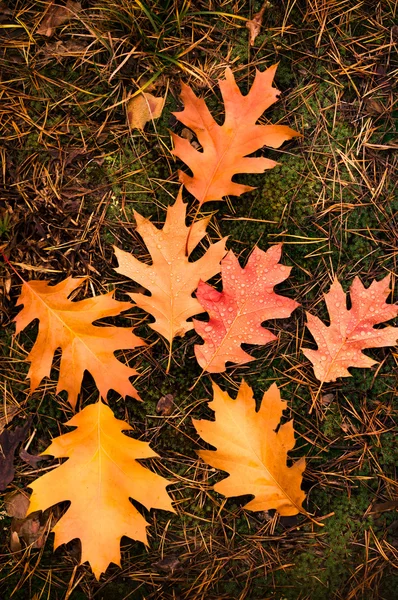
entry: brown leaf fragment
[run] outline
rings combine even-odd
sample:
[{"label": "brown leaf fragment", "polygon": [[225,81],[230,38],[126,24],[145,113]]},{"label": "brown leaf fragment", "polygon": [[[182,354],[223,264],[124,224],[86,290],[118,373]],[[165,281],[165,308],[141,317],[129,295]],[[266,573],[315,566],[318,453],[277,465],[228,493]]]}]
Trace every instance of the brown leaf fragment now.
[{"label": "brown leaf fragment", "polygon": [[72,39],[65,41],[60,40],[51,43],[47,43],[43,49],[41,50],[46,57],[50,58],[54,58],[70,56],[78,56],[84,54],[88,47],[84,42]]},{"label": "brown leaf fragment", "polygon": [[370,510],[370,514],[379,513],[380,513],[393,510],[398,510],[398,499],[396,500],[386,501],[386,502],[374,504],[371,511]]},{"label": "brown leaf fragment", "polygon": [[62,25],[75,17],[82,10],[81,3],[71,0],[67,0],[66,5],[62,6],[55,4],[50,5],[36,33],[50,37],[54,34],[56,28]]},{"label": "brown leaf fragment", "polygon": [[[11,277],[8,273],[5,277],[0,278],[0,295],[3,295],[6,299],[10,300],[10,295],[9,295],[11,287]],[[2,217],[3,222],[4,224],[4,221]]]},{"label": "brown leaf fragment", "polygon": [[19,491],[15,491],[7,494],[4,501],[6,511],[8,516],[17,518],[18,519],[24,519],[26,515],[29,505],[29,495],[25,493]]},{"label": "brown leaf fragment", "polygon": [[6,404],[5,406],[0,407],[0,434],[4,431],[5,427],[10,423],[15,415],[19,412],[19,408],[17,406],[13,405]]},{"label": "brown leaf fragment", "polygon": [[36,468],[39,462],[47,459],[51,457],[44,455],[33,455],[23,448],[23,449],[20,450],[19,455],[22,460],[34,468]]},{"label": "brown leaf fragment", "polygon": [[328,393],[321,396],[321,403],[323,406],[327,406],[331,404],[332,401],[333,403],[334,398],[334,394],[330,393]]},{"label": "brown leaf fragment", "polygon": [[11,538],[16,532],[20,540],[22,538],[29,547],[31,544],[33,548],[41,548],[44,544],[44,535],[46,527],[40,524],[40,511],[36,511],[27,517],[22,519],[14,518],[11,524]]},{"label": "brown leaf fragment", "polygon": [[174,404],[174,395],[169,393],[164,396],[161,397],[158,402],[156,408],[156,412],[162,416],[167,416],[171,414],[173,410]]},{"label": "brown leaf fragment", "polygon": [[194,136],[192,132],[187,128],[183,128],[181,132],[180,137],[189,141],[190,144],[193,148],[198,149],[200,148],[200,144],[194,139]]},{"label": "brown leaf fragment", "polygon": [[180,137],[184,139],[186,139],[190,142],[193,140],[194,136],[194,135],[190,129],[184,127],[181,132]]},{"label": "brown leaf fragment", "polygon": [[182,563],[176,555],[171,555],[166,557],[156,562],[152,565],[158,569],[158,570],[166,572],[168,574],[172,574],[177,571],[181,571],[183,567]]},{"label": "brown leaf fragment", "polygon": [[267,0],[265,0],[262,7],[259,12],[256,13],[251,20],[246,21],[246,27],[250,33],[250,39],[249,41],[251,46],[253,46],[256,39],[260,32],[265,11],[267,8],[271,7],[271,3]]},{"label": "brown leaf fragment", "polygon": [[165,97],[156,97],[149,93],[144,92],[132,98],[127,105],[127,117],[128,123],[131,129],[138,129],[143,130],[147,122],[160,117],[162,113],[165,101]]},{"label": "brown leaf fragment", "polygon": [[18,534],[15,530],[11,532],[10,543],[10,548],[12,552],[16,552],[20,551],[22,547],[20,541]]},{"label": "brown leaf fragment", "polygon": [[[38,549],[43,547],[47,538],[49,532],[59,519],[60,513],[59,511],[52,509],[43,512],[39,510],[31,513],[26,517],[22,518],[14,517],[11,523],[11,533],[10,548],[18,540],[20,546],[20,540],[24,540],[25,544],[33,548]],[[18,494],[22,495],[19,491]]]},{"label": "brown leaf fragment", "polygon": [[365,100],[365,108],[367,113],[372,116],[377,116],[381,115],[386,112],[386,108],[384,106],[381,102],[377,100],[372,98],[369,98]]},{"label": "brown leaf fragment", "polygon": [[0,436],[0,491],[4,490],[14,477],[14,458],[15,452],[19,444],[24,440],[32,422],[29,420],[22,426],[17,427],[14,429],[5,429]]}]

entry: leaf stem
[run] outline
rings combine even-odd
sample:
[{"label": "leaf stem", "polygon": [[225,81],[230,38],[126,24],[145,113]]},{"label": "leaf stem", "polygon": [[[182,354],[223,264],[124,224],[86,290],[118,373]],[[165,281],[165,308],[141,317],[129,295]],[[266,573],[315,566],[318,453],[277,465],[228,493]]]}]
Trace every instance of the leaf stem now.
[{"label": "leaf stem", "polygon": [[169,345],[168,363],[167,364],[166,370],[166,374],[168,374],[170,370],[172,354],[172,340]]},{"label": "leaf stem", "polygon": [[189,229],[186,242],[185,253],[188,258],[189,254],[188,249],[189,241],[192,229],[193,226],[196,221],[198,215],[201,208],[201,204],[199,203],[193,218],[190,226]]}]

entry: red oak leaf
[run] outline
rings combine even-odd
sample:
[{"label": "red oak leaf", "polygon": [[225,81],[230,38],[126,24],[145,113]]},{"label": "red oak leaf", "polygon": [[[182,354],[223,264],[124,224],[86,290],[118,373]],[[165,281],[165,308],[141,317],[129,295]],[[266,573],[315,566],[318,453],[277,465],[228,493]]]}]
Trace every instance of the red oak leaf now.
[{"label": "red oak leaf", "polygon": [[255,247],[245,268],[241,268],[237,257],[230,251],[221,263],[223,289],[221,293],[201,281],[196,294],[200,303],[210,316],[209,322],[193,320],[196,332],[205,340],[204,344],[195,346],[196,357],[203,370],[213,373],[225,371],[227,360],[240,365],[255,360],[240,347],[242,343],[264,345],[277,338],[270,331],[261,326],[262,322],[269,319],[289,317],[298,304],[293,300],[277,294],[273,291],[274,286],[285,280],[289,275],[291,268],[280,264],[281,245],[275,245],[265,252]]},{"label": "red oak leaf", "polygon": [[347,377],[352,376],[347,369],[351,367],[370,367],[377,362],[362,353],[363,349],[390,346],[394,346],[398,339],[398,328],[388,326],[382,329],[374,329],[374,325],[382,323],[395,317],[398,313],[398,305],[385,304],[390,291],[389,287],[390,275],[378,282],[374,280],[367,290],[358,277],[355,278],[350,289],[351,309],[347,309],[346,295],[337,279],[333,283],[328,293],[324,295],[330,318],[330,326],[326,325],[317,317],[307,313],[308,320],[307,325],[318,346],[317,350],[303,349],[303,353],[314,364],[314,372],[317,379],[323,382],[335,381],[339,377]]}]

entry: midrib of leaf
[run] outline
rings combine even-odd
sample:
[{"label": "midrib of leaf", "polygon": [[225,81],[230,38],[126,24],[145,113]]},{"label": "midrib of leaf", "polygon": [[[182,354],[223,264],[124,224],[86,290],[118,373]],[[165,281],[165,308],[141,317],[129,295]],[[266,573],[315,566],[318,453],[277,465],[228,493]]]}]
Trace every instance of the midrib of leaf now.
[{"label": "midrib of leaf", "polygon": [[113,464],[115,468],[121,472],[126,479],[132,479],[120,466],[109,453],[106,448],[106,444],[102,442],[103,438],[111,440],[110,445],[120,446],[120,443],[116,445],[107,433],[106,429],[103,429],[102,421],[100,413],[102,407],[99,407],[97,411],[97,422],[96,426],[97,432],[97,443],[92,456],[88,463],[95,460],[97,455],[98,469],[97,496],[100,500],[103,496],[102,490],[103,484],[103,455],[105,455],[109,461],[109,462]]},{"label": "midrib of leaf", "polygon": [[[255,449],[251,443],[247,435],[245,427],[244,432],[244,437],[247,442],[247,447],[250,449],[260,465],[262,465],[264,469],[274,483],[277,488],[286,496],[293,506],[297,508],[299,513],[303,513],[303,508],[296,504],[296,502],[290,497],[289,493],[285,491],[269,470],[266,465],[263,461],[258,455]],[[242,423],[238,423],[234,417],[233,412],[228,405],[226,407],[231,418],[235,425],[237,431],[242,431]],[[288,470],[289,468],[286,464],[282,466]],[[238,393],[238,397],[235,402],[239,401],[239,391]],[[254,397],[253,400],[254,403]]]},{"label": "midrib of leaf", "polygon": [[[241,130],[243,125],[243,121],[249,111],[247,110],[242,118],[242,121],[239,125],[239,127],[233,129],[233,133],[232,137],[228,136],[230,138],[230,142],[227,147],[222,154],[220,158],[211,172],[211,176],[209,179],[203,195],[202,199],[198,199],[201,205],[204,203],[203,197],[205,198],[210,187],[215,178],[215,174],[218,172],[219,168],[225,157],[230,151],[232,145],[236,137]],[[217,149],[217,145],[215,142],[213,137],[210,133],[209,129],[205,126],[201,113],[200,115],[204,128],[204,129],[208,131],[212,140],[214,148]],[[223,125],[218,125],[214,119],[214,117],[212,117],[217,126],[216,131],[222,130],[227,118],[227,112],[225,109],[225,116]]]},{"label": "midrib of leaf", "polygon": [[97,426],[98,448],[98,464],[99,462],[98,471],[98,498],[101,499],[102,497],[102,455],[101,432],[102,431],[101,424],[101,406],[99,403],[97,411]]},{"label": "midrib of leaf", "polygon": [[[167,315],[162,309],[158,307],[159,312],[161,312],[169,324],[169,338],[168,340],[171,347],[174,336],[175,329],[174,324],[174,320],[178,318],[180,313],[177,315],[174,314],[174,300],[177,294],[183,291],[186,281],[183,268],[181,271],[181,279],[182,279],[180,287],[174,292],[174,285],[175,281],[173,277],[177,277],[178,273],[174,274],[173,270],[174,262],[172,258],[169,266],[168,261],[170,257],[166,257],[163,251],[163,247],[159,251],[166,264],[169,268],[170,292],[164,290],[157,282],[156,285],[158,288],[165,296],[169,298],[170,315]],[[152,264],[156,272],[155,264],[154,260]],[[152,294],[154,293],[150,290]]]}]

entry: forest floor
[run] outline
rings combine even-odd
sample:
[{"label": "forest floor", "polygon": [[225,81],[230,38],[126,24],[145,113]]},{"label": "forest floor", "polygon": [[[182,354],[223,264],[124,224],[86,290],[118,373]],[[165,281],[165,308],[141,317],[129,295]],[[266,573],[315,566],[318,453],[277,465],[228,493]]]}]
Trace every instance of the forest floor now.
[{"label": "forest floor", "polygon": [[[42,548],[24,547],[19,552],[10,552],[10,516],[2,514],[0,597],[17,600],[154,599],[391,600],[396,597],[398,557],[397,353],[391,347],[365,351],[379,363],[371,369],[351,369],[352,376],[324,385],[312,413],[308,414],[319,385],[301,347],[316,347],[305,325],[306,310],[328,321],[323,295],[337,275],[346,292],[357,275],[366,286],[391,272],[393,286],[398,273],[398,208],[397,185],[398,109],[394,87],[397,83],[398,7],[396,0],[273,0],[265,10],[261,31],[251,48],[245,22],[263,6],[261,1],[165,0],[84,0],[73,18],[51,31],[42,25],[49,2],[32,0],[0,1],[0,158],[0,249],[24,280],[39,278],[57,282],[68,276],[90,276],[88,291],[98,294],[114,289],[138,291],[115,272],[114,244],[148,262],[146,245],[135,232],[134,209],[160,226],[179,189],[178,170],[187,168],[171,154],[171,131],[182,133],[172,111],[181,110],[180,82],[188,83],[221,123],[224,111],[217,83],[230,65],[242,92],[247,93],[256,72],[278,62],[275,84],[282,94],[264,116],[272,122],[287,125],[303,134],[275,150],[261,151],[280,165],[261,175],[241,175],[236,179],[257,189],[238,198],[206,204],[201,213],[213,214],[208,237],[213,242],[225,236],[243,265],[255,244],[264,250],[283,241],[282,263],[293,267],[291,275],[278,289],[301,304],[291,319],[279,319],[266,324],[278,337],[278,342],[248,349],[257,360],[212,377],[235,398],[242,376],[253,388],[258,403],[270,384],[277,381],[295,424],[296,445],[291,458],[307,457],[304,485],[307,510],[322,521],[322,528],[303,516],[279,518],[278,514],[250,512],[242,508],[250,497],[226,499],[211,489],[224,476],[199,460],[195,451],[202,446],[190,419],[210,415],[211,379],[206,375],[189,391],[201,372],[192,348],[201,339],[193,332],[175,341],[170,373],[166,375],[168,347],[148,325],[152,318],[136,307],[122,319],[149,342],[147,347],[125,356],[140,374],[134,381],[144,403],[110,394],[109,403],[116,414],[133,425],[136,437],[149,442],[161,458],[147,462],[153,470],[174,482],[168,489],[177,505],[177,514],[140,509],[148,519],[150,547],[123,537],[121,569],[112,564],[97,583],[87,563],[79,566],[79,542],[75,540],[53,552],[53,533]],[[73,413],[65,394],[56,395],[58,355],[52,373],[32,395],[29,390],[27,356],[37,333],[37,323],[14,337],[20,279],[4,261],[0,266],[2,303],[1,362],[2,422],[7,425],[9,413],[15,415],[11,426],[31,420],[29,453],[42,453]],[[145,85],[157,96],[168,93],[163,114],[142,132],[129,129],[126,118],[127,99]],[[15,478],[2,495],[24,488],[56,461],[32,467],[17,456]],[[95,384],[87,374],[79,406],[97,400]],[[164,417],[155,412],[160,397],[173,394],[173,411]],[[184,192],[191,216],[196,208],[193,198]],[[388,302],[397,301],[397,286]]]}]

